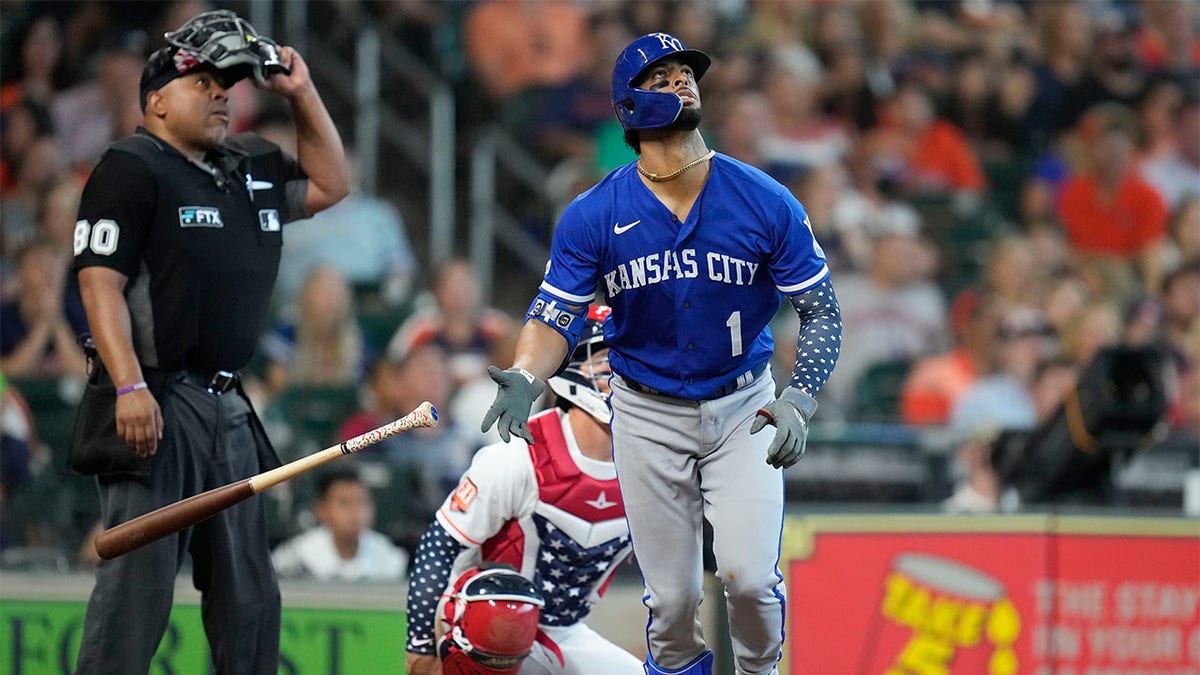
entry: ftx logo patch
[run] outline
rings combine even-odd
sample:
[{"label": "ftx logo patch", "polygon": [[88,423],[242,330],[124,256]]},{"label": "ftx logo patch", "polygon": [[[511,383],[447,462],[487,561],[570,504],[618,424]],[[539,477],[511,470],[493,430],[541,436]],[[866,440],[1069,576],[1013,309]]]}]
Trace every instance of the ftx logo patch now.
[{"label": "ftx logo patch", "polygon": [[187,206],[178,208],[180,227],[202,227],[223,228],[220,210],[214,207],[194,206]]}]

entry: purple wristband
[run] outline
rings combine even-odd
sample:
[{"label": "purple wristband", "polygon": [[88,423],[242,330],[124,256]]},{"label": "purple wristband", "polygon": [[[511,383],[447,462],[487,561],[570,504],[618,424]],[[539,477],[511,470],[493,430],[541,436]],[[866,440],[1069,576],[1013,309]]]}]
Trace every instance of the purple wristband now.
[{"label": "purple wristband", "polygon": [[130,393],[134,391],[147,388],[148,384],[144,381],[143,381],[116,389],[116,395],[119,396]]}]

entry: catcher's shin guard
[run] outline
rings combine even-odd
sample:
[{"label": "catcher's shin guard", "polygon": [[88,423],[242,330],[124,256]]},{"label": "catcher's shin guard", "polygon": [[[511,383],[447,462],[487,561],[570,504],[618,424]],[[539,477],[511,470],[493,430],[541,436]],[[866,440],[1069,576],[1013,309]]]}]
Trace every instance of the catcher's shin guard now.
[{"label": "catcher's shin guard", "polygon": [[706,650],[699,657],[683,668],[672,670],[666,669],[658,665],[654,660],[651,654],[647,653],[646,662],[644,666],[647,675],[713,675],[714,653],[710,650]]}]

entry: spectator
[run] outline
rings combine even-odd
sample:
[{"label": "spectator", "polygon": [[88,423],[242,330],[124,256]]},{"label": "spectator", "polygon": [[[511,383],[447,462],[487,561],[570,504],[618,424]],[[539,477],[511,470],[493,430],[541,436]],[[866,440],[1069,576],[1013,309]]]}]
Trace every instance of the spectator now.
[{"label": "spectator", "polygon": [[86,361],[83,351],[76,341],[79,335],[87,331],[87,322],[82,302],[77,293],[68,295],[65,290],[69,260],[67,251],[61,250],[48,241],[41,240],[24,247],[17,260],[18,298],[0,304],[0,370],[10,376],[56,377],[66,375],[85,376]]},{"label": "spectator", "polygon": [[837,367],[826,386],[824,406],[847,413],[855,387],[863,372],[874,363],[896,359],[909,359],[945,348],[948,341],[947,311],[941,291],[930,281],[923,260],[928,254],[914,229],[900,229],[875,233],[871,266],[866,272],[842,276],[837,289],[842,312],[843,332],[843,350]]},{"label": "spectator", "polygon": [[141,121],[142,114],[140,106],[138,85],[145,59],[146,36],[141,31],[125,33],[106,44],[98,54],[97,78],[61,92],[51,104],[51,112],[56,130],[67,152],[67,159],[71,167],[89,168],[95,165],[106,146],[114,140],[131,134]]},{"label": "spectator", "polygon": [[1200,194],[1181,202],[1173,211],[1168,225],[1169,237],[1165,254],[1165,264],[1168,270],[1175,270],[1186,261],[1200,257]]},{"label": "spectator", "polygon": [[1168,350],[1185,369],[1200,366],[1200,256],[1190,260],[1168,275],[1164,282],[1162,296],[1162,304],[1164,316],[1164,337]]},{"label": "spectator", "polygon": [[475,378],[486,377],[486,371],[494,346],[514,331],[512,320],[502,312],[483,305],[478,276],[469,261],[458,259],[446,262],[435,274],[432,291],[434,303],[419,310],[398,328],[389,343],[387,350],[390,357],[397,360],[420,344],[431,342],[436,344],[444,351],[454,389]]},{"label": "spectator", "polygon": [[1091,109],[1080,123],[1079,135],[1086,148],[1086,166],[1067,179],[1060,197],[1059,214],[1072,248],[1076,255],[1094,266],[1118,302],[1125,303],[1137,296],[1155,292],[1159,289],[1163,272],[1163,245],[1166,232],[1167,213],[1157,191],[1137,175],[1133,166],[1134,140],[1137,134],[1136,122],[1130,110],[1117,104],[1105,103]]},{"label": "spectator", "polygon": [[930,94],[923,85],[911,78],[901,83],[893,98],[887,103],[888,119],[879,127],[869,132],[862,142],[869,158],[907,194],[943,194],[956,196],[965,204],[975,203],[986,185],[984,175],[963,134],[949,122],[936,117]]},{"label": "spectator", "polygon": [[312,512],[319,524],[277,546],[271,555],[277,574],[284,578],[304,578],[322,581],[341,581],[400,582],[405,578],[408,562],[408,554],[394,545],[385,535],[371,529],[374,518],[374,506],[369,490],[364,486],[355,468],[325,470],[317,479],[317,493]]},{"label": "spectator", "polygon": [[920,425],[942,425],[949,421],[951,411],[958,400],[987,370],[993,358],[999,314],[998,302],[971,288],[960,293],[951,312],[955,335],[955,346],[951,351],[923,357],[915,363],[903,386],[900,403],[902,420],[907,424]]},{"label": "spectator", "polygon": [[1051,353],[1053,346],[1046,341],[1051,328],[1039,311],[1028,309],[1006,310],[999,322],[996,340],[992,344],[992,352],[981,377],[971,384],[952,405],[948,424],[958,437],[965,437],[981,427],[993,427],[1004,431],[1033,429],[1037,420],[1037,410],[1032,391],[1039,366]]},{"label": "spectator", "polygon": [[1092,47],[1092,25],[1085,3],[1077,1],[1054,3],[1034,3],[1032,8],[1041,57],[1034,67],[1036,90],[1028,117],[1033,148],[1037,153],[1050,148],[1061,132],[1070,127],[1073,121],[1069,115],[1070,98],[1082,79],[1087,67],[1087,59]]},{"label": "spectator", "polygon": [[0,252],[7,258],[11,258],[23,246],[39,237],[37,217],[38,211],[45,192],[65,175],[66,165],[61,145],[55,136],[45,135],[37,138],[22,156],[13,187],[0,203]]},{"label": "spectator", "polygon": [[[410,300],[412,282],[418,272],[418,266],[408,237],[405,221],[396,206],[389,201],[366,193],[361,189],[361,162],[351,147],[347,147],[347,158],[352,168],[351,193],[336,205],[309,218],[290,223],[285,231],[282,259],[272,304],[280,310],[292,304],[305,279],[319,266],[335,268],[352,286],[374,289],[378,300],[389,305],[398,305]],[[293,152],[296,146],[295,129],[287,112],[270,110],[260,117],[255,129],[287,152]]]},{"label": "spectator", "polygon": [[986,292],[994,297],[1004,311],[1034,308],[1045,287],[1045,281],[1041,274],[1043,270],[1037,267],[1037,259],[1031,240],[1022,235],[1006,235],[993,242],[987,256],[983,272],[983,284]]},{"label": "spectator", "polygon": [[7,201],[13,193],[18,174],[27,155],[39,140],[51,136],[53,132],[53,126],[47,107],[31,99],[22,99],[5,109],[3,116],[3,128],[0,132],[0,193]]},{"label": "spectator", "polygon": [[393,510],[383,512],[379,529],[408,550],[415,550],[417,542],[447,492],[452,489],[478,446],[474,437],[447,414],[451,385],[445,353],[436,343],[419,343],[401,356],[377,359],[371,371],[370,394],[364,408],[350,416],[337,433],[339,438],[350,438],[409,413],[424,401],[430,402],[442,413],[438,427],[419,429],[393,436],[359,452],[355,457],[369,470],[364,476],[378,496],[396,504]]},{"label": "spectator", "polygon": [[716,130],[716,144],[723,153],[759,168],[766,167],[766,161],[762,152],[762,131],[771,127],[771,111],[764,96],[756,90],[749,89],[738,94],[722,109]]},{"label": "spectator", "polygon": [[1193,92],[1179,107],[1174,117],[1174,135],[1176,140],[1172,151],[1148,159],[1141,167],[1142,177],[1155,188],[1169,209],[1175,209],[1187,200],[1200,198],[1200,93]]},{"label": "spectator", "polygon": [[36,102],[43,106],[50,101],[57,88],[55,76],[62,50],[62,38],[59,24],[55,16],[45,15],[33,19],[20,39],[20,77],[0,88],[0,112],[6,113],[21,101]]},{"label": "spectator", "polygon": [[1122,337],[1122,319],[1118,308],[1111,300],[1102,299],[1091,301],[1072,315],[1062,335],[1062,351],[1081,371],[1089,365],[1102,348],[1119,344]]},{"label": "spectator", "polygon": [[[580,75],[548,88],[540,95],[530,120],[528,133],[534,140],[539,155],[551,164],[574,158],[586,160],[586,166],[595,166],[597,133],[602,126],[612,119],[611,87],[612,65],[620,51],[632,38],[613,13],[601,13],[592,18],[590,31],[594,47],[587,52],[588,62]],[[599,177],[589,177],[588,188]]]},{"label": "spectator", "polygon": [[1084,75],[1067,100],[1067,124],[1074,125],[1094,106],[1106,102],[1117,103],[1130,108],[1134,107],[1142,97],[1149,83],[1146,71],[1138,56],[1136,41],[1136,27],[1131,16],[1109,3],[1091,3],[1094,32],[1089,51],[1090,58]]},{"label": "spectator", "polygon": [[267,363],[265,377],[265,395],[269,400],[290,386],[346,386],[359,382],[365,374],[370,360],[369,350],[355,317],[355,307],[348,283],[336,269],[319,266],[309,274],[297,300],[295,319],[280,322],[261,340],[261,348]]},{"label": "spectator", "polygon": [[850,149],[850,140],[846,130],[834,120],[824,116],[820,108],[821,67],[813,53],[798,45],[787,45],[773,50],[764,83],[764,92],[770,111],[770,126],[760,130],[759,150],[766,165],[764,169],[785,183],[796,173],[840,162]]},{"label": "spectator", "polygon": [[487,94],[495,101],[503,101],[530,87],[542,87],[560,84],[586,70],[588,56],[591,49],[586,15],[581,7],[565,0],[484,0],[471,7],[463,25],[463,37],[468,58],[473,72]]},{"label": "spectator", "polygon": [[27,543],[24,530],[26,524],[15,520],[13,507],[15,498],[33,479],[34,452],[37,446],[33,418],[23,398],[5,379],[3,369],[0,369],[0,551]]}]

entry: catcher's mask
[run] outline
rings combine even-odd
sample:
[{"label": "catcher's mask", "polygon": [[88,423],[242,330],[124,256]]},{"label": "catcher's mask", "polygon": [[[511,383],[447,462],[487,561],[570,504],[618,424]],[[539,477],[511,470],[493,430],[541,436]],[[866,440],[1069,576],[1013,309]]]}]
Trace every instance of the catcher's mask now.
[{"label": "catcher's mask", "polygon": [[685,44],[675,36],[659,32],[642,36],[626,47],[618,57],[613,70],[611,96],[613,109],[624,130],[637,129],[656,129],[666,127],[677,119],[684,106],[680,97],[673,93],[639,89],[635,85],[642,80],[648,68],[668,57],[673,57],[691,66],[695,78],[698,82],[711,65],[711,58],[703,52],[687,48]]},{"label": "catcher's mask", "polygon": [[563,369],[554,377],[550,378],[548,382],[555,394],[582,409],[604,424],[610,424],[612,413],[607,401],[607,395],[599,388],[599,381],[611,375],[606,362],[597,364],[592,357],[606,348],[604,328],[611,313],[611,307],[594,304],[590,309],[581,337]]},{"label": "catcher's mask", "polygon": [[273,74],[290,72],[280,61],[278,44],[270,38],[259,34],[250,23],[230,10],[215,10],[199,14],[177,30],[163,34],[168,44],[151,55],[142,74],[141,93],[143,107],[147,94],[162,87],[172,80],[202,66],[208,66],[218,73],[223,85],[227,87],[251,75],[259,84],[263,84]]},{"label": "catcher's mask", "polygon": [[444,673],[515,673],[531,651],[537,635],[540,609],[545,603],[531,582],[508,567],[472,568],[463,573],[455,583],[443,608],[443,623],[446,629],[439,646]]}]

